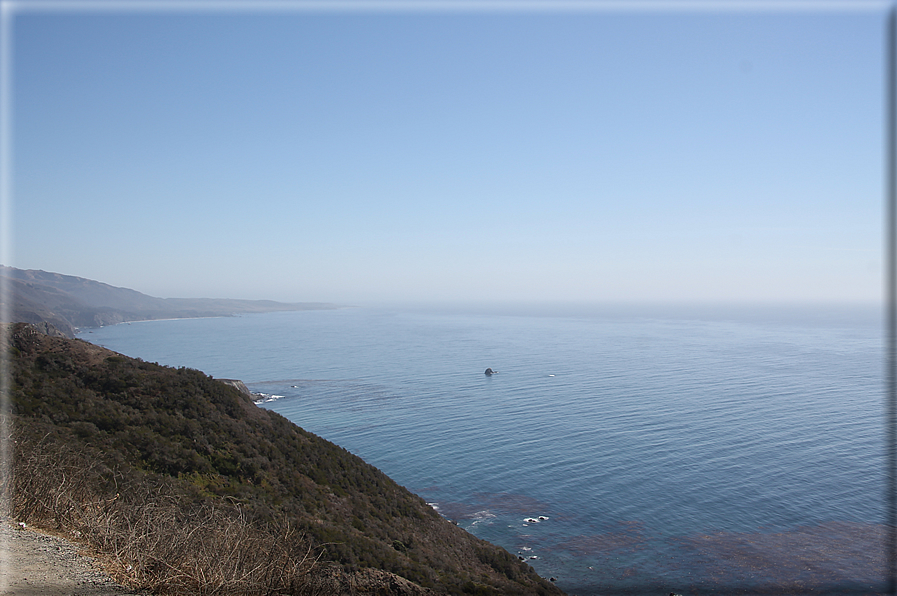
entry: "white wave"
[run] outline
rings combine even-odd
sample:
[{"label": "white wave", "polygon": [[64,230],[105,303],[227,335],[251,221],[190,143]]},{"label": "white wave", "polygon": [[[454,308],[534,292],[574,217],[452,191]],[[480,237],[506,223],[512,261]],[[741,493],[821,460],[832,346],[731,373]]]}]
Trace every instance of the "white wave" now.
[{"label": "white wave", "polygon": [[472,516],[473,520],[471,527],[479,524],[482,522],[486,522],[487,524],[491,524],[493,519],[497,516],[491,512],[487,510],[477,512]]}]

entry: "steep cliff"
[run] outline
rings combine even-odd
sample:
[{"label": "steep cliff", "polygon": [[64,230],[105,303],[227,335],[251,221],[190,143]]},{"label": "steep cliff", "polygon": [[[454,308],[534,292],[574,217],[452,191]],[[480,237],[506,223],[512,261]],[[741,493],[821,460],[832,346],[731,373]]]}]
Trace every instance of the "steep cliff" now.
[{"label": "steep cliff", "polygon": [[[8,329],[18,466],[33,466],[17,473],[16,514],[29,523],[46,523],[90,538],[96,548],[114,551],[120,562],[122,582],[159,592],[207,591],[198,578],[214,577],[214,569],[248,567],[241,578],[261,576],[242,593],[352,593],[361,587],[382,594],[560,594],[559,590],[507,551],[474,537],[441,517],[421,499],[351,453],[252,403],[251,396],[195,370],[171,368],[131,359],[80,340],[46,336],[30,325],[16,324]],[[289,580],[275,570],[295,569]]]}]

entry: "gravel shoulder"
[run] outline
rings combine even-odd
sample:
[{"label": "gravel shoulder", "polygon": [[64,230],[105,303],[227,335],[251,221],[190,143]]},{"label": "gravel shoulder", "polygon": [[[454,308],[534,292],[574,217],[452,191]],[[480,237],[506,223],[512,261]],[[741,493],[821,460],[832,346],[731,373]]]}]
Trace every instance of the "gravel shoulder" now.
[{"label": "gravel shoulder", "polygon": [[98,561],[86,554],[80,546],[64,539],[24,528],[8,520],[0,520],[0,594],[14,596],[139,596],[133,592],[115,582],[101,570]]}]

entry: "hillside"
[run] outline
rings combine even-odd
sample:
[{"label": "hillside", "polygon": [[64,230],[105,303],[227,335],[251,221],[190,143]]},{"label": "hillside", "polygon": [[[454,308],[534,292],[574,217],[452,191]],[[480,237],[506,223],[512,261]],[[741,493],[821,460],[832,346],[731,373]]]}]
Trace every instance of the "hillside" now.
[{"label": "hillside", "polygon": [[10,322],[50,323],[68,337],[74,337],[76,328],[95,327],[130,321],[176,318],[223,316],[246,313],[337,308],[335,305],[324,303],[283,303],[265,300],[157,298],[132,290],[78,277],[35,270],[23,270],[0,265],[0,276],[6,278],[10,292]]},{"label": "hillside", "polygon": [[15,514],[24,522],[48,525],[87,538],[120,569],[120,579],[133,587],[162,593],[335,594],[363,591],[384,594],[562,594],[512,554],[473,536],[441,517],[426,503],[351,453],[294,425],[281,416],[258,407],[237,389],[195,370],[171,368],[128,358],[83,341],[45,335],[31,325],[17,324],[9,328],[17,464]]}]

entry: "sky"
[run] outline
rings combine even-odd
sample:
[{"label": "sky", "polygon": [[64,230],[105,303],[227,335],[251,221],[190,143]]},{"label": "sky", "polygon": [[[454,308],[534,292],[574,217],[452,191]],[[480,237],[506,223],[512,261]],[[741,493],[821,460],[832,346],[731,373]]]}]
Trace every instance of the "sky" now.
[{"label": "sky", "polygon": [[6,264],[80,276],[162,297],[206,297],[359,303],[384,301],[719,302],[880,302],[884,293],[884,36],[887,5],[764,4],[757,10],[721,1],[704,5],[656,4],[636,9],[585,3],[563,10],[469,3],[464,10],[436,10],[412,2],[400,10],[376,3],[313,11],[295,3],[265,10],[211,3],[195,10],[136,10],[120,2],[89,9],[80,4],[5,3],[8,30],[11,170]]}]

